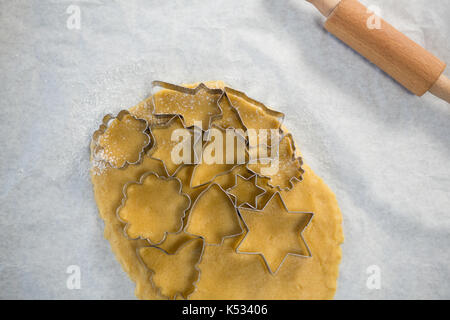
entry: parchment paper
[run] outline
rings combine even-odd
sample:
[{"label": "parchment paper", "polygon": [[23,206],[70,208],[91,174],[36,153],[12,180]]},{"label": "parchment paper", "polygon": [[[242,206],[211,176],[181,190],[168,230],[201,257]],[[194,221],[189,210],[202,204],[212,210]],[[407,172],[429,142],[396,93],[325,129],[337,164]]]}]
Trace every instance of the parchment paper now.
[{"label": "parchment paper", "polygon": [[[293,134],[307,162],[336,193],[344,218],[345,242],[336,298],[343,299],[432,299],[450,298],[449,242],[450,236],[450,106],[428,94],[422,98],[415,97],[326,32],[321,26],[324,19],[305,1],[233,0],[221,1],[98,1],[0,0],[0,102],[2,120],[0,126],[0,298],[63,299],[134,298],[134,286],[113,256],[108,243],[103,237],[103,223],[98,214],[89,177],[89,140],[104,115],[134,105],[150,93],[150,82],[155,79],[176,83],[221,80],[286,114],[286,125]],[[446,0],[370,0],[363,4],[375,6],[389,22],[445,61],[450,62],[450,2]],[[78,266],[81,273],[81,288],[70,290],[67,285],[71,265]],[[380,272],[380,289],[366,285],[374,269]],[[77,10],[80,14],[79,30],[74,20]]]}]

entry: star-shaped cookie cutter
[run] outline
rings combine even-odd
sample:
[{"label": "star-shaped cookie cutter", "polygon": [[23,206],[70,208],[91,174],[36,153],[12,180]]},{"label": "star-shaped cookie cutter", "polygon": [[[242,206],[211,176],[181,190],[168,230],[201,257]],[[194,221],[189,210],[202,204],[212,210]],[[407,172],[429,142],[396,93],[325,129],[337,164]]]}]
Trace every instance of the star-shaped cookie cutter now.
[{"label": "star-shaped cookie cutter", "polygon": [[[254,174],[246,178],[239,174],[235,174],[235,184],[231,187],[227,189],[226,190],[226,191],[230,196],[234,198],[235,207],[238,208],[244,207],[246,204],[249,208],[253,209],[257,209],[258,205],[258,198],[262,197],[267,191],[265,189],[258,185],[258,174]],[[232,190],[238,186],[238,178],[243,179],[241,180],[249,181],[253,178],[255,180],[253,184],[254,184],[256,188],[262,191],[262,192],[258,194],[255,198],[254,203],[255,201],[255,206],[253,206],[249,203],[247,202],[241,203],[238,207],[238,197],[230,192]]]},{"label": "star-shaped cookie cutter", "polygon": [[[163,113],[156,113],[155,109],[156,109],[155,93],[157,92],[157,87],[161,88],[179,92],[185,94],[192,95],[196,95],[199,91],[204,90],[209,94],[216,95],[220,95],[216,103],[219,113],[209,117],[208,125],[208,129],[211,128],[212,122],[216,119],[220,119],[223,114],[222,109],[219,104],[220,100],[225,93],[225,91],[221,89],[217,88],[210,88],[203,83],[198,84],[196,88],[190,88],[177,85],[169,83],[162,81],[156,80],[152,82],[152,86],[151,93],[152,91],[153,109],[154,115],[168,115]],[[184,125],[186,128],[197,127],[194,125],[187,127],[185,121],[182,115],[180,115]],[[203,128],[198,128],[204,131]],[[175,113],[171,115],[176,115]]]},{"label": "star-shaped cookie cutter", "polygon": [[265,265],[269,271],[270,275],[276,275],[283,265],[286,260],[288,256],[294,256],[304,258],[312,258],[312,254],[310,249],[306,241],[303,236],[303,232],[309,225],[314,217],[314,213],[310,212],[289,211],[279,191],[277,191],[272,195],[262,209],[249,209],[245,208],[245,210],[252,211],[256,213],[260,213],[264,211],[267,206],[271,201],[274,197],[278,195],[280,199],[283,206],[287,213],[294,214],[308,214],[312,215],[304,227],[300,232],[300,236],[308,254],[306,255],[295,253],[287,253],[284,257],[279,265],[275,271],[271,269],[269,264],[262,252],[245,252],[239,251],[240,246],[241,246],[251,231],[245,221],[241,213],[240,216],[244,225],[247,230],[247,232],[238,245],[235,250],[236,254],[240,254],[257,255],[261,256],[263,260]]},{"label": "star-shaped cookie cutter", "polygon": [[[278,146],[284,138],[288,137],[291,143],[292,151],[292,155],[291,160],[295,162],[296,161],[300,162],[297,171],[300,174],[297,176],[293,176],[288,180],[289,186],[281,189],[281,186],[273,185],[271,182],[271,177],[257,172],[249,168],[249,163],[246,164],[246,169],[255,174],[259,174],[260,176],[268,179],[268,184],[271,188],[275,188],[279,190],[288,191],[292,189],[294,185],[294,180],[299,182],[303,180],[304,169],[302,167],[303,163],[303,159],[301,156],[297,156],[297,151],[293,137],[291,133],[288,133],[281,136],[280,140],[279,138]],[[262,158],[256,160],[271,160],[274,158]]]},{"label": "star-shaped cookie cutter", "polygon": [[158,146],[158,142],[152,132],[152,138],[154,142],[151,148],[147,151],[147,155],[152,159],[161,162],[163,166],[164,170],[168,176],[175,176],[181,168],[187,165],[191,165],[195,164],[198,158],[196,147],[197,143],[201,143],[202,136],[196,136],[195,128],[186,128],[183,120],[181,115],[175,114],[177,115],[170,115],[170,120],[156,124],[151,127],[154,128],[168,128],[171,126],[173,121],[179,119],[182,125],[185,130],[192,131],[192,135],[194,139],[193,144],[193,163],[184,163],[180,164],[174,172],[171,175],[164,160],[156,158],[152,156]]},{"label": "star-shaped cookie cutter", "polygon": [[151,275],[149,279],[152,286],[155,290],[157,295],[158,295],[171,301],[171,297],[166,296],[161,293],[161,288],[156,285],[153,280],[153,276],[154,276],[156,272],[147,266],[147,265],[143,260],[139,252],[141,249],[149,247],[157,249],[161,251],[167,255],[175,255],[179,253],[187,244],[193,241],[197,241],[200,239],[202,242],[202,246],[198,261],[194,266],[194,268],[198,273],[197,279],[192,284],[194,288],[189,294],[185,295],[182,293],[178,293],[174,295],[172,299],[175,300],[179,295],[186,300],[188,300],[190,296],[196,292],[198,288],[197,285],[201,277],[201,270],[199,266],[202,260],[206,243],[204,239],[200,237],[196,237],[185,242],[178,247],[175,252],[171,253],[157,246],[152,245],[145,247],[140,247],[136,248],[136,254],[138,259],[147,270],[151,272]]},{"label": "star-shaped cookie cutter", "polygon": [[[168,234],[178,234],[182,232],[184,228],[184,218],[186,217],[186,213],[190,210],[192,202],[190,196],[182,191],[182,183],[180,179],[176,177],[165,177],[159,175],[155,172],[150,171],[145,173],[140,177],[139,181],[134,181],[128,182],[123,186],[122,193],[123,197],[121,203],[116,210],[116,216],[119,221],[125,225],[123,229],[123,233],[126,239],[131,240],[145,240],[152,246],[156,246],[162,244],[166,239]],[[120,216],[119,212],[125,205],[128,198],[127,191],[128,187],[132,185],[143,185],[144,180],[150,175],[154,175],[156,178],[168,181],[171,180],[175,180],[178,182],[179,186],[178,194],[184,196],[189,200],[189,204],[183,212],[183,214],[180,220],[180,227],[177,231],[173,232],[169,232],[165,231],[163,238],[161,241],[154,243],[150,239],[141,237],[131,238],[128,234],[129,222],[123,220]]]},{"label": "star-shaped cookie cutter", "polygon": [[[148,122],[144,119],[138,118],[132,114],[127,110],[122,110],[115,116],[111,115],[113,114],[108,114],[103,117],[102,123],[99,127],[99,129],[94,132],[92,140],[94,145],[93,154],[94,160],[103,161],[109,164],[112,168],[117,169],[124,169],[129,165],[133,165],[141,163],[143,159],[145,152],[152,143],[153,142],[153,138]],[[126,160],[122,166],[115,166],[114,164],[98,155],[104,148],[99,144],[99,140],[101,136],[105,133],[111,123],[115,120],[122,121],[125,116],[130,116],[134,119],[141,122],[145,123],[145,129],[141,132],[146,135],[148,139],[148,143],[147,143],[142,147],[137,161],[133,162],[130,162]]]}]

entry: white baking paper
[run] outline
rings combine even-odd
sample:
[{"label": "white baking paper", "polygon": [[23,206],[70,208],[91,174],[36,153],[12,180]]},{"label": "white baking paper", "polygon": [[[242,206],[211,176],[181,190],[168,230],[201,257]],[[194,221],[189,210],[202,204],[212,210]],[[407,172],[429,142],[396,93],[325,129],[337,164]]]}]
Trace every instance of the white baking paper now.
[{"label": "white baking paper", "polygon": [[[0,298],[41,299],[134,299],[134,285],[120,266],[103,236],[103,223],[98,214],[89,177],[89,140],[104,115],[134,105],[150,94],[150,82],[156,79],[176,83],[221,80],[286,114],[286,126],[293,133],[306,161],[335,192],[343,213],[345,242],[336,299],[450,299],[450,250],[450,106],[428,94],[421,98],[413,96],[379,70],[322,29],[323,18],[311,5],[301,0],[271,1],[267,0],[116,1],[99,0],[87,1],[14,0],[0,2],[0,102],[2,120],[0,126]],[[362,0],[399,29],[444,60],[450,63],[450,2],[446,0]],[[80,271],[80,285],[73,279]]]}]

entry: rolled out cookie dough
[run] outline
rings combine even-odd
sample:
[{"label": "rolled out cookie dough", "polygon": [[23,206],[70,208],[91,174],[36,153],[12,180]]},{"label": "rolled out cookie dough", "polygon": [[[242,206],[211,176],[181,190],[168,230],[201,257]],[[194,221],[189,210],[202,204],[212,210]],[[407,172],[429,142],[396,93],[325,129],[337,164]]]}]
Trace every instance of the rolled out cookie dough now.
[{"label": "rolled out cookie dough", "polygon": [[[141,299],[163,299],[177,290],[186,291],[184,296],[179,294],[175,298],[206,299],[332,299],[336,291],[341,251],[340,245],[343,241],[342,218],[335,196],[325,183],[306,164],[302,165],[303,172],[301,181],[294,183],[292,190],[282,190],[280,193],[289,211],[314,212],[314,217],[302,234],[312,253],[312,258],[288,256],[279,270],[275,275],[270,274],[259,255],[238,254],[234,251],[246,233],[225,239],[221,245],[205,245],[199,262],[197,266],[200,271],[194,287],[190,277],[198,276],[195,272],[187,274],[180,279],[176,274],[164,276],[163,280],[154,279],[166,286],[159,292],[150,280],[154,273],[148,268],[158,261],[164,261],[164,255],[160,258],[161,252],[144,248],[149,246],[148,240],[142,239],[134,240],[124,234],[125,223],[118,218],[116,210],[122,203],[124,185],[130,182],[137,182],[146,173],[153,172],[162,177],[168,176],[163,163],[149,155],[144,155],[141,163],[116,169],[105,163],[93,162],[91,174],[95,198],[101,216],[105,223],[104,235],[109,241],[113,252],[125,271],[136,284],[135,295]],[[159,246],[167,254],[186,253],[195,237],[184,232],[176,234],[168,234],[164,242]],[[174,175],[182,183],[182,193],[191,197],[191,204],[209,185],[191,188],[190,182],[194,166],[182,166]],[[130,113],[138,118],[146,119],[151,127],[161,120],[152,115],[154,101],[150,98],[129,109]],[[212,181],[225,190],[235,185],[235,173],[247,178],[254,174],[241,164],[228,173],[217,177]],[[248,123],[255,113],[261,114],[259,107],[244,99],[230,94],[231,103],[239,107],[239,113]],[[261,178],[258,183],[266,190],[265,194],[258,198],[258,208],[261,210],[277,189],[268,185],[269,179]],[[201,208],[207,212],[215,210],[217,204],[204,202]],[[204,83],[211,88],[224,88],[224,83],[217,81]],[[157,192],[148,194],[148,201],[158,202],[161,196]],[[236,119],[228,121],[217,119],[222,123],[239,123]],[[170,111],[173,102],[166,101],[165,107]],[[264,121],[264,113],[259,120]],[[296,155],[301,156],[296,148]],[[184,224],[188,217],[186,213]],[[180,260],[191,261],[187,258]],[[113,140],[114,135],[108,137]],[[95,147],[91,143],[91,150]],[[282,130],[287,133],[286,127]]]}]

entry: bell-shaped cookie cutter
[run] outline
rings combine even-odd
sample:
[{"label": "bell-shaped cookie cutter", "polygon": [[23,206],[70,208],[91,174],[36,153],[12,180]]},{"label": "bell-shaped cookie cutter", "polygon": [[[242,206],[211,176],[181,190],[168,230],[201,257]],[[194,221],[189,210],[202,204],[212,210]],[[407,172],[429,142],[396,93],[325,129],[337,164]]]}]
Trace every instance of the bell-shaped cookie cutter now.
[{"label": "bell-shaped cookie cutter", "polygon": [[262,209],[251,209],[245,208],[245,210],[257,212],[263,212],[267,206],[271,201],[274,197],[278,195],[282,204],[287,212],[293,214],[308,214],[312,216],[304,227],[300,232],[300,237],[302,240],[307,252],[307,255],[304,255],[296,253],[287,253],[282,260],[280,264],[275,271],[272,271],[268,262],[262,252],[245,252],[239,251],[240,245],[244,242],[248,235],[251,231],[240,213],[240,216],[244,225],[247,230],[244,236],[236,247],[235,252],[238,254],[259,255],[263,259],[264,263],[268,270],[271,275],[276,275],[286,260],[288,256],[294,256],[302,258],[313,258],[312,253],[306,241],[303,236],[304,230],[308,227],[312,220],[314,216],[314,212],[309,212],[289,211],[284,200],[278,191],[272,195]]},{"label": "bell-shaped cookie cutter", "polygon": [[[202,191],[197,197],[194,201],[190,209],[190,212],[185,225],[184,227],[184,231],[185,233],[194,237],[199,237],[203,239],[205,243],[205,246],[221,246],[223,243],[225,239],[230,238],[236,237],[241,235],[244,233],[244,229],[242,224],[241,221],[242,220],[238,210],[234,205],[234,201],[233,200],[228,193],[224,190],[220,184],[214,183],[212,183]],[[241,232],[235,234],[223,236],[220,243],[218,244],[213,244],[207,243],[205,238],[199,235],[193,234],[189,232],[186,231],[190,223],[191,217],[192,212],[195,207],[197,203],[202,197],[205,193],[209,191],[213,186],[215,186],[219,187],[222,192],[228,197],[234,208],[239,226],[241,228]]]},{"label": "bell-shaped cookie cutter", "polygon": [[[182,183],[180,179],[176,177],[168,177],[160,176],[155,172],[150,171],[145,173],[140,177],[139,181],[135,181],[129,182],[125,184],[122,190],[123,197],[120,205],[116,210],[116,216],[119,221],[125,225],[123,229],[123,233],[126,239],[131,240],[146,240],[150,245],[155,246],[162,244],[166,239],[168,234],[178,234],[182,232],[184,228],[184,219],[187,213],[191,207],[192,202],[190,196],[182,191]],[[129,223],[123,220],[120,216],[120,211],[126,204],[127,198],[128,200],[127,190],[130,185],[143,185],[144,180],[150,175],[154,175],[156,178],[161,179],[167,181],[171,180],[175,180],[178,182],[179,186],[178,194],[183,196],[188,199],[189,203],[185,210],[184,209],[183,214],[180,220],[180,227],[177,231],[173,232],[165,232],[162,240],[158,242],[154,243],[150,239],[144,238],[140,236],[136,238],[131,238],[128,234]]]},{"label": "bell-shaped cookie cutter", "polygon": [[[149,126],[147,120],[139,118],[133,115],[127,110],[121,110],[116,117],[111,114],[108,114],[103,117],[102,123],[99,128],[99,129],[94,132],[92,140],[94,145],[93,154],[94,160],[99,161],[103,161],[109,164],[112,168],[117,169],[124,169],[129,165],[133,165],[141,163],[146,150],[153,142],[153,137]],[[139,154],[138,160],[134,162],[130,162],[126,160],[122,166],[116,166],[109,161],[103,158],[98,155],[104,148],[99,144],[99,140],[101,136],[105,133],[112,121],[116,120],[122,121],[125,116],[130,116],[136,120],[145,123],[145,129],[141,132],[146,135],[148,139],[148,141],[142,148]]]},{"label": "bell-shaped cookie cutter", "polygon": [[176,293],[172,298],[174,301],[177,297],[179,295],[186,300],[193,294],[197,291],[197,284],[201,277],[201,270],[199,267],[203,257],[206,244],[205,240],[201,237],[197,237],[187,241],[180,245],[175,252],[171,253],[159,247],[153,245],[145,247],[140,247],[136,248],[136,254],[138,259],[147,270],[151,272],[150,281],[151,285],[155,290],[157,295],[158,295],[171,301],[171,297],[164,296],[161,292],[161,288],[156,285],[153,280],[153,277],[156,272],[147,266],[147,265],[143,260],[139,252],[141,249],[149,247],[157,249],[168,255],[175,255],[185,246],[192,241],[196,241],[201,240],[202,242],[202,246],[198,261],[194,266],[194,268],[198,274],[196,281],[192,282],[193,290],[189,294],[185,295],[182,293]]}]

